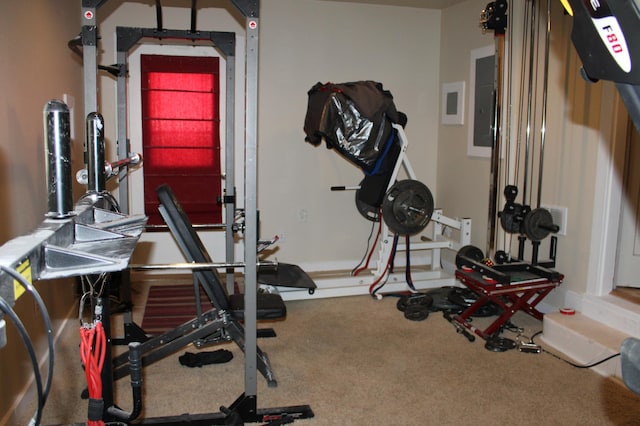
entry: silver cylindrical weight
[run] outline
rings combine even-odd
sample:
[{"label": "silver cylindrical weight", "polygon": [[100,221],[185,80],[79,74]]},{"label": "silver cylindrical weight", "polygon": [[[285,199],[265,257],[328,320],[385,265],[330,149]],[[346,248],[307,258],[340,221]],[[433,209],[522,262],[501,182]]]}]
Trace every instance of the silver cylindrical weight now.
[{"label": "silver cylindrical weight", "polygon": [[106,189],[105,160],[104,129],[104,122],[103,117],[98,113],[94,112],[89,114],[86,119],[87,139],[87,148],[88,156],[87,160],[88,180],[87,191],[101,192]]},{"label": "silver cylindrical weight", "polygon": [[57,100],[51,100],[46,104],[43,112],[44,130],[46,149],[46,174],[48,189],[48,212],[46,216],[52,218],[64,218],[70,216],[73,212],[71,158],[70,125],[70,115],[68,107],[64,102]]}]

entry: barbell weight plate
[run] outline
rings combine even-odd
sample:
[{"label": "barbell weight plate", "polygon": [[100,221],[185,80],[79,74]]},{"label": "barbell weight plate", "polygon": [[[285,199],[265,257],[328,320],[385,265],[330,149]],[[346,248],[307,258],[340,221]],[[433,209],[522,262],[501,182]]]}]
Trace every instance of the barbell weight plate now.
[{"label": "barbell weight plate", "polygon": [[540,241],[547,237],[553,231],[557,232],[557,227],[553,222],[553,218],[550,212],[543,208],[536,208],[526,214],[523,221],[523,232],[531,241]]},{"label": "barbell weight plate", "polygon": [[434,210],[434,201],[431,193],[427,186],[417,180],[407,179],[395,183],[386,193],[382,205],[382,215],[385,222],[390,229],[394,232],[401,235],[414,235],[420,232],[428,225]]},{"label": "barbell weight plate", "polygon": [[462,257],[466,257],[478,262],[482,261],[484,259],[484,255],[483,251],[479,248],[475,246],[471,245],[467,245],[460,248],[457,253],[455,262],[458,269],[460,269],[465,265],[465,261]]},{"label": "barbell weight plate", "polygon": [[427,319],[430,313],[428,308],[419,305],[415,305],[407,308],[404,312],[404,318],[414,321],[421,321]]},{"label": "barbell weight plate", "polygon": [[425,293],[417,293],[415,294],[401,296],[398,301],[396,305],[397,309],[404,312],[406,309],[411,308],[417,306],[423,307],[429,309],[433,304],[433,298],[429,295]]},{"label": "barbell weight plate", "polygon": [[432,289],[425,292],[433,299],[433,303],[429,310],[433,311],[438,311],[459,310],[460,306],[450,301],[448,296],[454,289],[459,287],[448,286],[444,286],[444,287]]},{"label": "barbell weight plate", "polygon": [[[464,309],[468,308],[478,300],[478,294],[467,288],[454,288],[449,295],[449,301]],[[502,310],[498,305],[491,301],[487,301],[474,312],[471,316],[476,318],[480,318],[494,316]]]},{"label": "barbell weight plate", "polygon": [[485,345],[485,349],[494,352],[506,352],[504,351],[515,349],[517,343],[513,340],[505,337],[494,336],[487,339]]},{"label": "barbell weight plate", "polygon": [[503,209],[499,214],[501,224],[506,233],[519,233],[521,228],[522,220],[522,205],[515,203],[511,203],[507,202]]},{"label": "barbell weight plate", "polygon": [[373,222],[377,222],[380,220],[379,209],[378,207],[372,206],[360,200],[359,197],[358,190],[356,190],[355,201],[358,212],[366,219]]},{"label": "barbell weight plate", "polygon": [[457,304],[458,306],[466,308],[472,305],[477,299],[477,295],[472,291],[466,288],[456,288],[450,292],[448,297],[450,302]]}]

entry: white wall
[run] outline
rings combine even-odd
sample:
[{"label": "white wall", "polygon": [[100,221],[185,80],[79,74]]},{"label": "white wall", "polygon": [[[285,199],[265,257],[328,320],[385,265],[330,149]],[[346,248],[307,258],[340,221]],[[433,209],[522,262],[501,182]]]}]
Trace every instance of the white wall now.
[{"label": "white wall", "polygon": [[[432,189],[437,205],[436,172],[438,129],[440,11],[345,3],[321,2],[314,0],[271,0],[261,2],[260,23],[258,134],[259,151],[258,166],[258,205],[261,216],[261,237],[266,240],[277,234],[282,237],[275,255],[281,261],[307,264],[317,262],[332,263],[345,261],[354,267],[363,254],[371,223],[363,219],[356,210],[353,192],[330,192],[330,185],[357,185],[363,176],[361,171],[334,152],[304,142],[303,126],[307,103],[307,91],[317,82],[342,82],[367,79],[380,81],[394,95],[397,107],[408,115],[409,157],[418,177]],[[154,2],[133,2],[114,6],[101,21],[103,63],[111,63],[116,60],[112,43],[115,26],[156,27]],[[198,14],[198,30],[237,31],[243,44],[244,23],[225,2],[202,2]],[[115,136],[115,83],[102,78],[101,105],[107,126],[107,138]],[[189,29],[188,9],[164,7],[164,28]],[[168,245],[161,245],[161,250],[139,256],[150,263],[177,261],[181,256]],[[240,136],[243,131],[243,109],[236,113]],[[212,244],[211,249],[216,257],[222,256],[221,245]],[[238,71],[243,72],[243,57],[239,57]],[[236,102],[242,109],[244,101],[240,95]],[[242,73],[237,79],[239,85],[245,84]]]},{"label": "white wall", "polygon": [[490,163],[488,158],[467,156],[467,145],[469,121],[468,104],[470,85],[470,55],[472,50],[495,45],[492,32],[483,34],[478,26],[480,12],[487,4],[481,0],[470,0],[443,10],[441,26],[440,82],[447,83],[465,81],[466,85],[464,107],[465,122],[463,126],[439,125],[439,139],[437,163],[437,190],[441,207],[450,215],[458,217],[469,217],[473,220],[471,243],[484,250],[486,245]]},{"label": "white wall", "polygon": [[409,158],[419,179],[432,189],[437,206],[439,201],[435,183],[438,142],[440,11],[346,3],[319,2],[314,0],[274,0],[262,3],[260,67],[259,140],[259,205],[263,222],[263,236],[285,233],[277,255],[280,260],[302,263],[347,261],[353,267],[362,257],[371,223],[363,219],[356,210],[353,191],[331,192],[329,188],[334,185],[357,185],[364,175],[358,168],[323,146],[314,147],[304,141],[303,126],[307,103],[307,91],[317,82],[342,82],[358,80],[377,80],[393,94],[397,108],[409,115],[406,130],[409,141]]}]

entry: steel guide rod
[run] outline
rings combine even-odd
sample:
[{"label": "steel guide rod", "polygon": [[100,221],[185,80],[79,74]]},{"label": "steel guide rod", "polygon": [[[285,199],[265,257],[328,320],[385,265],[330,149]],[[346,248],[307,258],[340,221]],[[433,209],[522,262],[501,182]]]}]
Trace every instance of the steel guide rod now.
[{"label": "steel guide rod", "polygon": [[495,249],[496,239],[496,226],[499,174],[501,146],[500,140],[501,136],[500,128],[501,124],[501,117],[503,60],[505,40],[505,32],[507,25],[507,0],[498,0],[488,6],[481,15],[481,26],[484,31],[489,29],[494,31],[495,49],[494,78],[493,105],[491,130],[492,134],[489,198],[488,209],[487,236],[487,244],[486,255],[491,257]]},{"label": "steel guide rod", "polygon": [[545,44],[545,55],[543,75],[543,88],[542,111],[540,137],[540,143],[539,166],[538,178],[537,207],[541,206],[542,191],[543,169],[546,134],[547,102],[548,104],[548,84],[550,45],[551,21],[551,0],[547,0],[546,7],[546,21]]},{"label": "steel guide rod", "polygon": [[527,195],[529,183],[529,158],[531,145],[532,131],[533,95],[534,88],[533,90],[534,56],[536,33],[536,15],[535,0],[530,0],[531,6],[530,40],[529,53],[530,53],[529,60],[527,110],[525,142],[524,164],[523,185],[522,197],[523,205],[527,205]]},{"label": "steel guide rod", "polygon": [[[210,270],[213,268],[245,268],[246,264],[239,262],[230,263],[224,262],[198,263],[179,262],[174,263],[162,264],[132,264],[128,267],[133,270]],[[270,267],[276,269],[277,267],[277,262],[264,262],[258,262],[257,267]]]}]

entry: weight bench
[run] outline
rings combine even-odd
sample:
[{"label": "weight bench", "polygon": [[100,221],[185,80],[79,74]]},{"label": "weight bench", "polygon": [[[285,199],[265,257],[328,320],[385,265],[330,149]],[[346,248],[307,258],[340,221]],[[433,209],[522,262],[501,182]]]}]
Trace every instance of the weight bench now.
[{"label": "weight bench", "polygon": [[[370,295],[380,296],[378,292],[387,282],[387,278],[393,271],[393,259],[397,252],[405,252],[407,287],[391,285],[401,291],[416,290],[411,277],[409,259],[411,250],[431,250],[429,270],[417,272],[417,280],[441,279],[440,250],[444,248],[457,249],[468,243],[471,221],[448,218],[434,208],[433,195],[427,186],[419,181],[407,157],[408,142],[404,129],[408,117],[396,109],[392,94],[379,83],[372,81],[355,81],[344,83],[317,83],[308,92],[308,104],[304,123],[305,141],[316,147],[325,142],[327,148],[334,150],[352,164],[360,168],[364,175],[358,186],[331,186],[332,191],[355,190],[355,202],[357,210],[365,219],[379,224],[375,240],[366,259],[352,273],[353,277],[369,268],[369,262],[375,251],[378,256],[375,268],[371,268],[373,282],[368,286]],[[441,237],[443,226],[460,231],[460,242]],[[419,242],[410,244],[410,237],[422,233],[431,222],[431,236],[422,235]],[[405,244],[398,243],[399,236],[404,236]],[[399,178],[403,170],[406,176],[403,180]]]},{"label": "weight bench", "polygon": [[[217,343],[233,340],[244,352],[244,328],[242,324],[244,317],[244,294],[229,295],[215,267],[198,267],[202,265],[213,264],[212,260],[182,207],[169,186],[165,184],[155,189],[160,202],[159,210],[171,233],[187,261],[194,264],[193,273],[197,307],[200,306],[199,285],[212,303],[212,309],[181,325],[161,335],[155,336],[140,344],[143,367],[159,360],[173,353],[188,344],[206,339],[207,343]],[[286,318],[286,307],[280,295],[261,291],[257,295],[257,320],[280,320]],[[270,387],[278,386],[266,354],[257,347],[258,368]],[[119,379],[129,374],[128,351],[114,359],[114,379]]]},{"label": "weight bench", "polygon": [[[465,335],[471,342],[475,338],[469,331],[488,341],[498,338],[499,334],[510,319],[517,311],[523,311],[539,320],[543,320],[543,314],[535,308],[551,291],[562,283],[564,275],[550,268],[525,262],[517,262],[495,265],[488,265],[484,263],[476,256],[464,254],[466,250],[462,249],[456,257],[456,278],[478,296],[475,302],[458,315],[449,315],[449,319],[459,332]],[[501,308],[501,312],[495,320],[482,331],[471,324],[471,318],[478,309],[490,302],[495,304]]]},{"label": "weight bench", "polygon": [[[432,194],[426,186],[417,180],[406,156],[407,141],[403,129],[407,122],[407,115],[396,110],[392,94],[379,83],[371,81],[359,81],[338,84],[328,83],[317,83],[308,92],[309,100],[304,124],[305,140],[316,147],[325,141],[327,148],[335,150],[348,161],[357,166],[363,171],[364,177],[356,189],[355,203],[360,214],[367,220],[379,222],[381,213],[392,230],[403,235],[419,233],[428,223],[434,210]],[[401,167],[405,169],[409,178],[398,188],[396,181]],[[333,186],[331,190],[346,190],[345,186]]]}]

